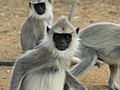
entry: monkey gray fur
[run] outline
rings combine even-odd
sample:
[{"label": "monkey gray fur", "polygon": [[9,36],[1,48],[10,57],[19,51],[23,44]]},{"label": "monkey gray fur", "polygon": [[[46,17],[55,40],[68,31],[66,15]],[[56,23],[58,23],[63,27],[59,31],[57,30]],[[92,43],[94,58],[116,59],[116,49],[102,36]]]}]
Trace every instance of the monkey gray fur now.
[{"label": "monkey gray fur", "polygon": [[[32,0],[34,1],[30,2],[29,3],[30,12],[31,12],[29,17],[27,19],[22,28],[21,35],[21,42],[22,50],[25,52],[32,49],[40,43],[40,41],[44,36],[46,32],[46,30],[45,30],[47,26],[50,27],[51,27],[52,23],[53,16],[53,12],[51,2],[51,0]],[[76,5],[74,5],[78,2],[75,0],[73,3],[69,17],[69,21],[72,22],[72,19]],[[14,62],[10,62],[12,61],[8,62],[0,62],[0,66],[13,66],[14,64]],[[73,57],[72,60],[71,64],[74,65],[79,62],[80,62],[80,59],[76,57]],[[99,63],[98,64],[99,66]]]},{"label": "monkey gray fur", "polygon": [[33,0],[33,1],[29,3],[30,11],[30,15],[27,19],[22,28],[21,35],[21,45],[24,52],[28,51],[26,50],[30,50],[32,49],[39,44],[39,42],[44,36],[46,32],[46,30],[45,32],[47,25],[49,28],[52,24],[53,15],[53,11],[52,6],[50,0]]},{"label": "monkey gray fur", "polygon": [[[47,25],[49,27],[51,27],[52,23],[53,15],[53,11],[52,6],[50,0],[32,0],[34,1],[30,2],[30,7],[29,5],[31,13],[30,15],[23,26],[21,33],[21,45],[24,52],[28,51],[26,50],[30,50],[32,49],[39,44],[41,39],[43,38],[46,33],[46,29]],[[73,65],[81,61],[80,60],[80,59],[76,57],[74,57],[70,60],[72,60],[71,64]],[[71,12],[70,15],[74,13],[75,12]],[[45,8],[42,7],[44,6]],[[76,7],[71,7],[74,8]],[[38,8],[39,7],[41,8]],[[42,8],[44,9],[41,9]]]},{"label": "monkey gray fur", "polygon": [[81,58],[82,61],[76,65],[71,69],[71,73],[75,76],[77,77],[80,76],[92,67],[93,67],[96,62],[98,58],[109,65],[110,71],[110,76],[108,82],[108,87],[112,90],[120,90],[120,86],[115,83],[116,78],[118,74],[120,62],[120,24],[111,23],[107,22],[102,22],[104,23],[91,24],[93,25],[88,26],[85,28],[81,30],[80,29],[79,35],[80,41],[79,50],[78,57]]},{"label": "monkey gray fur", "polygon": [[[75,29],[66,17],[62,16],[52,27],[50,30],[47,26],[47,32],[44,38],[44,39],[41,40],[41,43],[32,50],[27,51],[25,54],[16,60],[12,76],[10,89],[8,90],[63,90],[64,84],[65,80],[66,81],[68,85],[76,90],[88,90],[81,84],[80,84],[78,80],[69,72],[69,68],[71,61],[70,59],[73,57],[78,48],[79,43],[79,39],[77,34],[79,30],[79,28]],[[65,77],[68,77],[66,80]]]}]

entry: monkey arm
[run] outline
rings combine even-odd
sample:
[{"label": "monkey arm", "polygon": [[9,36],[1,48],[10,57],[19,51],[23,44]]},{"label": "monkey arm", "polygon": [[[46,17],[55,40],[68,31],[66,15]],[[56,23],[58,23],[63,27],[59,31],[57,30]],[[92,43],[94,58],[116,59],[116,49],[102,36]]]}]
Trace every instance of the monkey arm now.
[{"label": "monkey arm", "polygon": [[19,86],[20,81],[25,73],[26,71],[27,70],[22,70],[22,64],[17,62],[16,61],[14,68],[12,76],[11,83],[9,90],[17,90],[18,84]]},{"label": "monkey arm", "polygon": [[[28,49],[29,50],[33,49],[36,45],[36,41],[34,33],[33,29],[34,31],[34,29],[31,23],[32,21],[29,19],[32,17],[28,17],[27,21],[25,23],[22,28],[21,35],[21,43],[22,49],[25,53]],[[30,21],[31,21],[31,22],[30,23]],[[29,26],[30,25],[32,26]]]},{"label": "monkey arm", "polygon": [[65,72],[66,76],[65,83],[66,81],[67,85],[66,84],[64,90],[68,90],[67,84],[68,85],[74,89],[77,90],[88,90],[85,86],[80,83],[70,72],[66,71]]},{"label": "monkey arm", "polygon": [[21,88],[20,87],[22,80],[24,77],[27,71],[35,66],[44,64],[49,63],[45,60],[41,60],[40,57],[36,58],[37,56],[32,52],[34,54],[28,53],[28,54],[21,57],[15,62],[15,64],[12,76],[11,83],[9,90],[16,90],[17,88]]},{"label": "monkey arm", "polygon": [[[70,70],[73,75],[77,77],[77,76],[81,76],[83,74],[92,67],[93,67],[97,60],[97,55],[95,51],[90,48],[89,48],[85,46],[81,46],[81,50],[80,48],[81,53],[80,54],[82,55],[80,55],[82,58],[81,62],[77,64]],[[67,75],[69,74],[65,75],[67,76],[66,78],[66,82],[64,83],[66,83],[70,86],[69,84],[73,85],[77,85],[72,87],[77,88],[75,87],[79,88],[77,87],[81,88],[85,88],[81,86],[83,85],[79,85],[77,82],[77,84],[68,76]],[[67,89],[68,87],[66,84],[65,86],[64,90],[69,90]],[[83,90],[85,89],[81,89],[79,90]]]}]

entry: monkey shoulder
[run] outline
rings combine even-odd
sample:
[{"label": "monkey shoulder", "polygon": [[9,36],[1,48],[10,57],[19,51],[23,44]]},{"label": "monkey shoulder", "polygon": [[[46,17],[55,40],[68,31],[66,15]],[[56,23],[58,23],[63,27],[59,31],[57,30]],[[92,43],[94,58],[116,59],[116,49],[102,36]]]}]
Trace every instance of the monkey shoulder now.
[{"label": "monkey shoulder", "polygon": [[[41,63],[48,63],[48,62],[53,60],[54,61],[55,59],[56,58],[52,57],[52,53],[50,52],[45,48],[43,48],[39,47],[39,48],[27,51],[26,53],[19,58],[17,59],[17,63],[22,63],[24,65],[25,64],[30,65],[38,65],[39,63],[43,64]],[[28,63],[29,63],[30,64],[28,64]]]}]

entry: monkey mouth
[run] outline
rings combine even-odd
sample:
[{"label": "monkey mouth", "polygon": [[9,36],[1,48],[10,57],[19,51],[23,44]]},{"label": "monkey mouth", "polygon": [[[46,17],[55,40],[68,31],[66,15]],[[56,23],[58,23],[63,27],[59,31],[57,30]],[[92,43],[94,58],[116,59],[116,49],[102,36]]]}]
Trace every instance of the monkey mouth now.
[{"label": "monkey mouth", "polygon": [[46,11],[40,12],[42,11],[36,13],[39,15],[43,15],[45,12]]},{"label": "monkey mouth", "polygon": [[67,47],[57,47],[58,50],[63,51],[67,49]]}]

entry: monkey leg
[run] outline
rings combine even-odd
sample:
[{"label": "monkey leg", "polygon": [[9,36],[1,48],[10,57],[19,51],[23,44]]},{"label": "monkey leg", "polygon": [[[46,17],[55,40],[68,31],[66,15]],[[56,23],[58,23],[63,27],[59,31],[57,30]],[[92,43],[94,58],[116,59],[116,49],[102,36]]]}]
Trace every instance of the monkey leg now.
[{"label": "monkey leg", "polygon": [[[71,61],[71,65],[74,65],[80,62],[81,61],[80,58],[76,57],[73,57]],[[96,61],[95,66],[98,66],[100,68],[101,65],[105,64],[105,63],[99,60],[97,60],[97,63]]]},{"label": "monkey leg", "polygon": [[76,76],[80,76],[90,69],[90,68],[94,66],[97,61],[97,55],[95,51],[91,48],[85,46],[81,46],[80,49],[81,52],[79,53],[81,60],[81,62],[77,64],[70,70],[73,75]]},{"label": "monkey leg", "polygon": [[120,86],[115,83],[115,80],[118,74],[119,69],[119,65],[109,65],[110,71],[110,77],[108,83],[109,88],[112,90],[120,90]]},{"label": "monkey leg", "polygon": [[[80,63],[77,64],[70,70],[73,75],[76,76],[81,76],[83,74],[92,67],[94,66],[97,60],[97,56],[96,52],[92,49],[84,46],[81,46],[80,51],[82,52],[79,53],[80,57],[78,57],[82,59]],[[70,90],[67,85],[65,85],[64,90]],[[66,80],[66,83],[68,83],[68,80],[70,79]]]},{"label": "monkey leg", "polygon": [[[64,90],[71,90],[71,89],[69,89],[69,87],[68,86],[72,87],[74,90],[89,90],[77,80],[70,72],[67,72],[67,71],[65,72],[66,73],[66,78],[65,81],[67,84],[65,84]],[[68,86],[67,85],[68,85]]]}]

